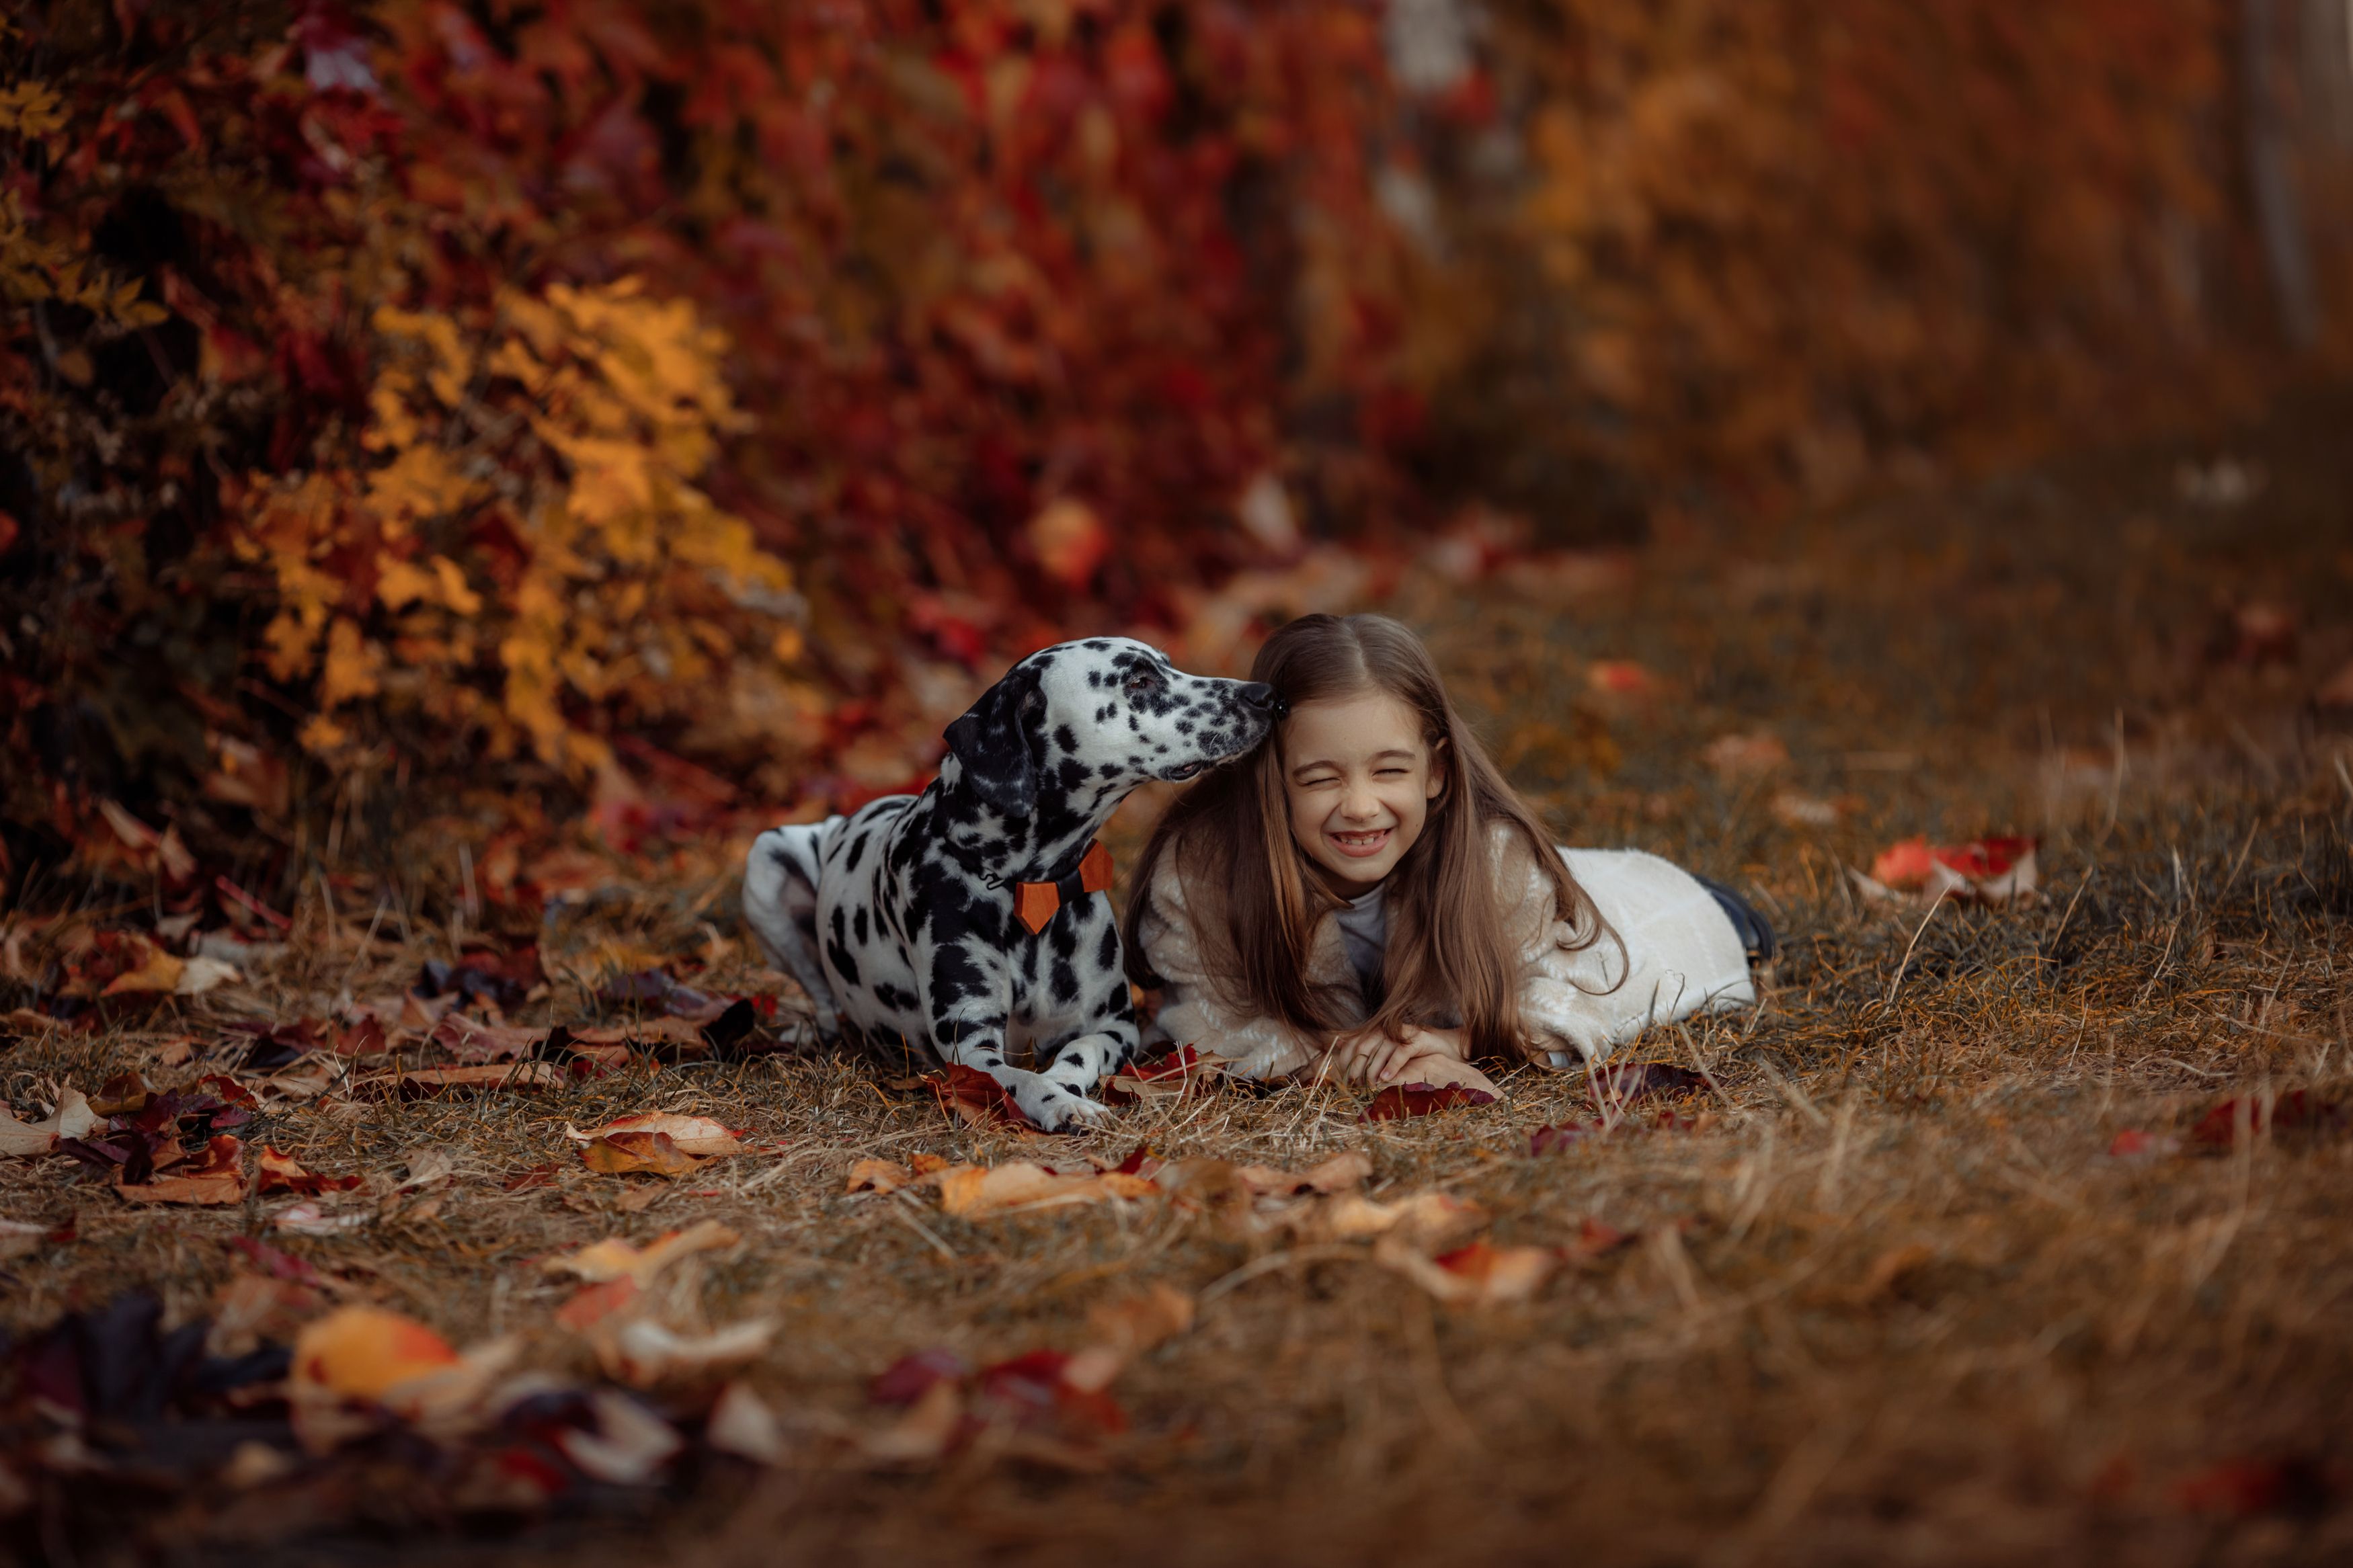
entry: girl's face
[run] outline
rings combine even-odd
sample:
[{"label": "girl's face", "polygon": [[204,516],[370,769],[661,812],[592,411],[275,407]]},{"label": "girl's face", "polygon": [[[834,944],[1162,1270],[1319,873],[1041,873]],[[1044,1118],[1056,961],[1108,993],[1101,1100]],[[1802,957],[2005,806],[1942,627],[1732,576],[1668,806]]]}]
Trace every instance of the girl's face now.
[{"label": "girl's face", "polygon": [[1422,834],[1430,803],[1442,793],[1445,782],[1440,760],[1422,738],[1418,715],[1406,703],[1377,689],[1351,697],[1298,704],[1281,727],[1279,742],[1292,835],[1316,868],[1328,889],[1345,899],[1360,896],[1382,881]]}]

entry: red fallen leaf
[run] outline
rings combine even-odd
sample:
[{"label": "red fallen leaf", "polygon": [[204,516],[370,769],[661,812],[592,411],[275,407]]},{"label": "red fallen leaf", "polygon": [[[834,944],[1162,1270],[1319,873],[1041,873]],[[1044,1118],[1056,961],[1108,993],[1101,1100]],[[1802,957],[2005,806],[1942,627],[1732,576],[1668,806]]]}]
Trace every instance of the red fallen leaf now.
[{"label": "red fallen leaf", "polygon": [[1114,1173],[1142,1177],[1148,1180],[1166,1163],[1147,1144],[1140,1144],[1113,1169]]},{"label": "red fallen leaf", "polygon": [[1874,897],[1911,894],[1998,904],[2031,893],[2038,880],[2037,839],[2026,837],[1997,837],[1937,847],[1916,837],[1893,845],[1875,858],[1869,874],[1860,879],[1864,891]]},{"label": "red fallen leaf", "polygon": [[2118,1131],[2108,1147],[2107,1153],[2111,1158],[2122,1160],[2156,1158],[2179,1152],[2182,1146],[2181,1138],[2168,1133],[2155,1133],[2135,1128]]},{"label": "red fallen leaf", "polygon": [[230,1247],[271,1278],[310,1284],[322,1283],[320,1277],[309,1263],[255,1237],[238,1236],[229,1242]]},{"label": "red fallen leaf", "polygon": [[302,1195],[318,1195],[323,1193],[351,1191],[363,1185],[362,1176],[325,1177],[306,1170],[299,1162],[266,1144],[258,1159],[259,1191],[263,1194],[284,1190]]},{"label": "red fallen leaf", "polygon": [[2348,1120],[2346,1106],[2321,1099],[2301,1089],[2277,1096],[2267,1109],[2262,1098],[2251,1096],[2228,1098],[2208,1110],[2192,1127],[2189,1135],[2193,1143],[2211,1148],[2229,1148],[2237,1141],[2242,1122],[2248,1136],[2267,1131],[2317,1131],[2343,1127]]},{"label": "red fallen leaf", "polygon": [[580,1332],[631,1304],[641,1291],[635,1278],[625,1275],[581,1289],[555,1313],[555,1321],[562,1327]]},{"label": "red fallen leaf", "polygon": [[1063,1376],[1071,1358],[1066,1352],[1040,1348],[984,1368],[974,1378],[972,1413],[980,1419],[1032,1427],[1064,1421],[1105,1435],[1125,1430],[1128,1420],[1123,1409],[1104,1391],[1077,1388]]},{"label": "red fallen leaf", "polygon": [[1178,1098],[1195,1090],[1214,1088],[1213,1080],[1221,1075],[1229,1059],[1215,1054],[1198,1051],[1187,1044],[1148,1062],[1138,1063],[1119,1073],[1106,1076],[1102,1084],[1105,1102],[1125,1105],[1145,1098]]},{"label": "red fallen leaf", "polygon": [[1641,698],[1654,695],[1660,687],[1657,678],[1641,664],[1625,660],[1600,660],[1588,666],[1588,684],[1595,692],[1616,697]]},{"label": "red fallen leaf", "polygon": [[960,1355],[944,1348],[934,1348],[906,1355],[869,1382],[868,1395],[872,1403],[891,1405],[913,1405],[936,1383],[947,1381],[961,1383],[971,1372],[969,1364]]},{"label": "red fallen leaf", "polygon": [[217,1205],[242,1202],[248,1189],[242,1167],[242,1143],[236,1137],[222,1133],[210,1139],[201,1158],[139,1184],[122,1183],[118,1170],[116,1192],[128,1202]]},{"label": "red fallen leaf", "polygon": [[1707,1087],[1704,1075],[1663,1061],[1643,1061],[1605,1064],[1591,1073],[1591,1090],[1599,1103],[1619,1107],[1650,1095],[1682,1096]]},{"label": "red fallen leaf", "polygon": [[1453,1083],[1442,1086],[1409,1084],[1392,1086],[1378,1092],[1368,1104],[1359,1119],[1367,1122],[1425,1115],[1451,1109],[1474,1107],[1495,1102],[1496,1095]]},{"label": "red fallen leaf", "polygon": [[1624,1231],[1588,1215],[1581,1221],[1578,1238],[1571,1250],[1576,1255],[1587,1258],[1599,1257],[1632,1244],[1637,1238],[1637,1234]]},{"label": "red fallen leaf", "polygon": [[556,1166],[552,1163],[542,1163],[531,1167],[510,1178],[501,1184],[501,1191],[512,1193],[555,1185]]},{"label": "red fallen leaf", "polygon": [[1606,1128],[1599,1121],[1538,1126],[1530,1134],[1530,1154],[1535,1156],[1563,1152],[1604,1135]]},{"label": "red fallen leaf", "polygon": [[2316,1460],[2300,1455],[2273,1458],[2228,1459],[2176,1481],[2169,1489],[2175,1504],[2188,1510],[2226,1513],[2241,1517],[2274,1513],[2310,1518],[2326,1511],[2336,1489],[2327,1470]]},{"label": "red fallen leaf", "polygon": [[1001,1085],[982,1070],[961,1064],[949,1064],[943,1072],[924,1075],[923,1079],[944,1110],[969,1125],[981,1125],[994,1122],[1026,1128],[1035,1128]]}]

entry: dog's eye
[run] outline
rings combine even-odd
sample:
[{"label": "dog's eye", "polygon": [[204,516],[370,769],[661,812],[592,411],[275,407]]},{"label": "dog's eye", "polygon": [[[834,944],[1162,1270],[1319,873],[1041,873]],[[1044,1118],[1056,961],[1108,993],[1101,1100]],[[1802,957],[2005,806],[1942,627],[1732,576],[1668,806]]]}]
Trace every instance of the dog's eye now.
[{"label": "dog's eye", "polygon": [[1160,684],[1159,676],[1149,672],[1143,672],[1132,676],[1124,682],[1124,690],[1128,696],[1137,696],[1155,689]]}]

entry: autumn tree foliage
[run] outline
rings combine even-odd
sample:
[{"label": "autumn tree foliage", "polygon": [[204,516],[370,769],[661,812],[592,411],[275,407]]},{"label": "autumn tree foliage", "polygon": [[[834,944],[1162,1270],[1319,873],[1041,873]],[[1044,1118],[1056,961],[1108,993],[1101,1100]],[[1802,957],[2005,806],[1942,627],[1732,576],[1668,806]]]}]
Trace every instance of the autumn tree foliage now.
[{"label": "autumn tree foliage", "polygon": [[1603,496],[1773,505],[1900,454],[1966,455],[2211,356],[2235,229],[2213,131],[2227,111],[2214,0],[2094,5],[2031,17],[2000,0],[1653,7],[1632,0],[1514,0],[1490,7],[1484,60],[1440,89],[1387,79],[1384,7],[1352,0],[394,0],[182,6],[56,0],[16,8],[0,62],[0,615],[8,764],[0,817],[12,879],[119,819],[307,853],[317,814],[434,779],[569,791],[699,763],[772,801],[893,782],[925,765],[922,744],[1003,657],[1074,630],[1177,626],[1226,571],[1287,545],[1286,530],[1240,526],[1238,499],[1283,495],[1312,532],[1410,529],[1531,451],[1566,454],[1577,483],[1535,495],[1570,521]]}]

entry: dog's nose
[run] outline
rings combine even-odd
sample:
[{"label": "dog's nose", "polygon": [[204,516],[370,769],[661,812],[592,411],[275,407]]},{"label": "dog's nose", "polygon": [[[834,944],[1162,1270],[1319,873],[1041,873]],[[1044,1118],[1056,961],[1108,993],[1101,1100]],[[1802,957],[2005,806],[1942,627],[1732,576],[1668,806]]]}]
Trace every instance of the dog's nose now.
[{"label": "dog's nose", "polygon": [[1247,682],[1240,685],[1238,696],[1245,705],[1280,719],[1287,711],[1287,706],[1271,686],[1262,682]]}]

